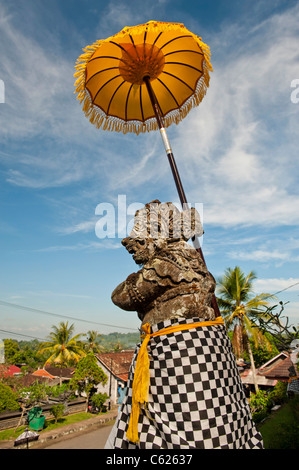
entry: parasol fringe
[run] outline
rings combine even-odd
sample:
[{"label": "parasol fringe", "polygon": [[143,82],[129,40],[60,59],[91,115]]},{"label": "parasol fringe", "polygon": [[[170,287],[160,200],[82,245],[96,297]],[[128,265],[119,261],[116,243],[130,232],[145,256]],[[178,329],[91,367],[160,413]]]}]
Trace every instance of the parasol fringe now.
[{"label": "parasol fringe", "polygon": [[[94,44],[86,46],[76,63],[74,76],[76,80],[74,84],[77,95],[77,99],[82,105],[83,111],[93,125],[100,129],[125,133],[132,132],[138,134],[158,130],[158,126],[154,118],[149,119],[145,122],[135,120],[133,121],[124,121],[116,117],[106,115],[103,110],[93,104],[88,91],[85,86],[87,65],[94,53],[104,42],[108,42],[112,39],[108,38],[103,40],[97,40]],[[213,70],[210,60],[211,55],[209,46],[200,40],[202,39],[189,31],[202,50],[204,55],[204,65],[203,74],[198,81],[195,92],[180,108],[170,112],[163,118],[165,127],[169,127],[173,123],[177,124],[184,119],[191,109],[199,105],[206,93],[209,86],[210,77],[209,72]],[[167,23],[151,21],[146,24],[147,29],[151,31],[158,29],[170,30],[181,29],[185,25],[178,23]],[[113,37],[115,39],[127,35],[131,28],[126,27]],[[144,24],[133,27],[136,33],[141,33],[144,31]]]}]

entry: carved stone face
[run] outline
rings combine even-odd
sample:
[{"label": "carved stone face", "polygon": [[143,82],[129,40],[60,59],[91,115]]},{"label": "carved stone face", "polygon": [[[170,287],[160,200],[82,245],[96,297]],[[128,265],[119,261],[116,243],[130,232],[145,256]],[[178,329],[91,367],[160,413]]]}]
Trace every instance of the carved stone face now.
[{"label": "carved stone face", "polygon": [[156,200],[145,205],[143,209],[136,211],[133,228],[129,236],[123,239],[122,243],[138,265],[143,265],[147,263],[157,249],[165,248],[167,244],[187,240],[195,235],[202,235],[202,227],[199,216],[194,209],[186,210],[181,212],[171,203],[162,203]]},{"label": "carved stone face", "polygon": [[148,238],[135,238],[127,237],[122,240],[123,245],[132,256],[136,264],[140,265],[144,265],[151,257],[154,251],[154,245],[152,241]]},{"label": "carved stone face", "polygon": [[134,224],[129,236],[122,240],[122,244],[132,256],[136,264],[141,266],[138,272],[130,274],[112,293],[112,299],[115,305],[127,311],[136,311],[140,320],[151,325],[170,319],[197,317],[210,320],[215,318],[215,312],[211,306],[212,298],[215,287],[215,281],[208,271],[199,253],[188,245],[187,240],[194,235],[201,233],[202,228],[199,218],[193,210],[186,211],[182,214],[171,207],[171,203],[162,204],[158,201],[154,201],[135,213]]}]

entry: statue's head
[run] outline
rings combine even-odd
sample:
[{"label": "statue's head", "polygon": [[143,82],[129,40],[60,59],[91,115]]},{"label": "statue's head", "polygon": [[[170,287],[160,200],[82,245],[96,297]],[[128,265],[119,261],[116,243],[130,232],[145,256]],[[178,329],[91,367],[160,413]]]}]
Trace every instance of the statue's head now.
[{"label": "statue's head", "polygon": [[147,204],[135,213],[134,225],[130,235],[122,240],[122,243],[133,256],[134,261],[138,264],[145,264],[154,254],[158,250],[166,249],[169,244],[181,242],[186,242],[195,236],[201,236],[203,232],[202,226],[198,212],[193,208],[187,208],[186,210],[180,211],[172,202],[161,203],[158,199]]}]

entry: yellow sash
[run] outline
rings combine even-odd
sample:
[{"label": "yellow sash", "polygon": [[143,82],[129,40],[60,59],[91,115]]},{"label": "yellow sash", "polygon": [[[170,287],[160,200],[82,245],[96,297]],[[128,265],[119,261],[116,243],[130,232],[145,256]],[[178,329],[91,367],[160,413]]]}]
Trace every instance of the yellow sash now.
[{"label": "yellow sash", "polygon": [[138,432],[138,423],[140,411],[140,405],[148,403],[148,397],[150,377],[149,364],[149,359],[147,349],[148,342],[153,337],[164,335],[184,330],[213,325],[224,325],[223,317],[219,316],[214,321],[206,321],[193,323],[179,324],[162,329],[154,333],[151,333],[151,328],[149,322],[142,326],[145,333],[142,337],[143,339],[137,358],[132,389],[132,409],[130,417],[129,426],[126,434],[129,441],[135,443],[139,441]]}]

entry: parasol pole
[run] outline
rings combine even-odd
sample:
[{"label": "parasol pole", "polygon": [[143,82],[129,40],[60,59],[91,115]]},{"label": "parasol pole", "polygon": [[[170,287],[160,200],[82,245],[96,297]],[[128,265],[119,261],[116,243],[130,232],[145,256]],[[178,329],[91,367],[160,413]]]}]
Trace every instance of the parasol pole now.
[{"label": "parasol pole", "polygon": [[[168,159],[174,179],[180,200],[182,207],[188,207],[188,203],[174,157],[166,131],[164,125],[163,120],[157,100],[151,85],[149,76],[145,76],[143,80],[147,88],[150,100],[153,108],[164,146]],[[206,263],[199,243],[197,237],[193,237],[192,241],[195,248],[199,253],[206,267]],[[216,298],[214,293],[212,301],[212,306],[215,312],[216,317],[220,316],[220,313]]]},{"label": "parasol pole", "polygon": [[182,206],[184,207],[184,204],[187,204],[187,200],[176,164],[172,151],[164,125],[162,116],[160,112],[159,106],[155,95],[150,82],[150,78],[147,76],[143,78],[143,79],[147,88],[148,92],[155,115],[158,125],[162,139],[165,149],[170,165]]}]

